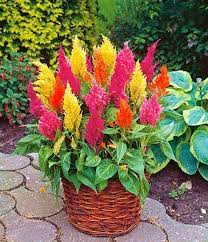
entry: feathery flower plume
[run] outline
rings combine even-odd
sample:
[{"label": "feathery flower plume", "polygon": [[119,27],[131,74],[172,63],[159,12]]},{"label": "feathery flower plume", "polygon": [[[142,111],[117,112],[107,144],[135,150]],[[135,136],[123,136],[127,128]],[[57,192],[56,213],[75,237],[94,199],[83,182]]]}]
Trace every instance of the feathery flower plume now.
[{"label": "feathery flower plume", "polygon": [[91,147],[96,148],[103,142],[103,138],[104,136],[102,132],[104,129],[104,120],[102,118],[95,114],[92,114],[89,118],[88,123],[87,121],[86,127],[85,138],[88,143]]},{"label": "feathery flower plume", "polygon": [[118,53],[115,66],[115,69],[110,81],[110,85],[109,90],[111,97],[112,100],[117,107],[119,106],[120,99],[125,99],[127,100],[128,98],[125,93],[126,86],[128,83],[134,70],[135,65],[134,56],[132,52],[128,46],[128,43],[125,43],[123,49]]},{"label": "feathery flower plume", "polygon": [[160,72],[156,77],[150,84],[149,82],[149,88],[151,92],[155,92],[153,91],[157,90],[158,94],[159,97],[163,95],[167,94],[166,88],[168,87],[170,82],[170,78],[169,76],[167,67],[164,65],[163,65],[160,70]]},{"label": "feathery flower plume", "polygon": [[72,94],[69,84],[67,84],[67,88],[66,88],[64,96],[63,109],[65,114],[64,123],[65,127],[71,132],[74,131],[78,133],[78,131],[80,124],[82,116],[80,105],[79,106],[78,100],[74,94]]},{"label": "feathery flower plume", "polygon": [[59,75],[65,87],[67,86],[67,83],[69,83],[71,87],[72,91],[75,95],[79,95],[80,93],[80,82],[78,78],[76,78],[72,72],[69,60],[68,59],[65,54],[63,49],[61,45],[60,46],[58,57],[59,68],[58,71],[58,77]]},{"label": "feathery flower plume", "polygon": [[99,51],[107,67],[107,74],[108,76],[112,75],[112,74],[114,70],[116,59],[116,50],[110,41],[107,37],[103,36],[103,42],[99,49]]},{"label": "feathery flower plume", "polygon": [[142,72],[146,75],[147,81],[148,82],[150,82],[152,79],[154,75],[155,67],[156,69],[157,64],[154,64],[154,56],[158,43],[160,40],[160,39],[155,42],[148,48],[148,52],[147,52],[146,56],[141,63],[141,68]]},{"label": "feathery flower plume", "polygon": [[107,72],[107,66],[105,62],[104,61],[103,56],[102,56],[100,51],[98,47],[97,49],[95,46],[94,51],[94,57],[93,61],[94,71],[94,76],[97,83],[101,85],[106,86],[107,82],[107,77],[108,79]]},{"label": "feathery flower plume", "polygon": [[62,111],[63,99],[64,94],[65,90],[65,88],[63,84],[59,75],[57,75],[56,78],[56,82],[53,93],[52,94],[49,99],[49,103],[53,110],[57,112],[58,113]]},{"label": "feathery flower plume", "polygon": [[27,88],[28,97],[29,95],[30,105],[30,113],[32,113],[35,117],[40,118],[43,113],[43,112],[45,108],[42,103],[40,99],[38,98],[36,93],[33,87],[33,85],[30,81]]},{"label": "feathery flower plume", "polygon": [[135,70],[134,71],[132,79],[129,86],[130,90],[131,99],[134,103],[136,106],[136,107],[140,106],[140,105],[145,97],[146,97],[146,79],[143,74],[141,70],[139,61],[137,61]]},{"label": "feathery flower plume", "polygon": [[57,115],[53,113],[48,111],[49,110],[45,110],[41,117],[40,117],[38,129],[39,129],[40,133],[48,139],[53,141],[55,137],[57,131],[62,129],[62,123],[59,119]]},{"label": "feathery flower plume", "polygon": [[87,70],[86,53],[84,49],[80,46],[79,41],[77,37],[75,37],[75,38],[73,41],[73,46],[71,54],[71,64],[72,72],[75,76],[79,78],[83,81],[91,82],[89,81],[91,81],[90,77],[91,78],[90,74]]},{"label": "feathery flower plume", "polygon": [[131,128],[132,124],[133,114],[126,100],[122,99],[120,101],[120,106],[118,111],[117,114],[116,124],[120,126],[120,127],[125,129],[127,128]]},{"label": "feathery flower plume", "polygon": [[59,153],[61,146],[65,139],[65,135],[61,135],[63,136],[59,137],[57,141],[55,142],[53,150],[54,154],[57,155]]},{"label": "feathery flower plume", "polygon": [[146,125],[150,125],[154,127],[156,126],[158,120],[159,120],[162,109],[158,101],[157,95],[156,91],[148,101],[146,98],[145,98],[141,106],[140,111],[140,121],[141,123]]},{"label": "feathery flower plume", "polygon": [[102,88],[97,84],[95,83],[88,94],[85,96],[84,97],[85,102],[89,110],[90,114],[96,114],[100,116],[104,111],[105,107],[106,107],[110,100],[109,99],[109,95],[105,92],[103,88]]},{"label": "feathery flower plume", "polygon": [[87,68],[87,69],[90,73],[91,72],[93,71],[92,60],[90,56],[88,54],[87,56],[86,62]]},{"label": "feathery flower plume", "polygon": [[52,94],[53,93],[56,82],[56,80],[52,72],[47,66],[47,65],[41,63],[37,61],[32,63],[38,67],[39,67],[39,71],[38,80],[34,83],[35,85],[34,90],[38,93],[37,95],[45,106],[50,109],[52,109],[49,103],[49,98]]}]

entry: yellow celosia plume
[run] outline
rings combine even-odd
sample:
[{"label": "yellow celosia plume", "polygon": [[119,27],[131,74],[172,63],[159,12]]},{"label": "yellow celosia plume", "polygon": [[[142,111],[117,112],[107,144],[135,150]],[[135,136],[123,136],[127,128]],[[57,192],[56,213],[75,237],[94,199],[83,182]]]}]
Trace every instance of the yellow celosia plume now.
[{"label": "yellow celosia plume", "polygon": [[130,88],[130,92],[131,100],[135,103],[136,107],[139,107],[143,100],[146,96],[146,79],[141,70],[140,64],[138,60],[135,68],[132,79],[129,86]]},{"label": "yellow celosia plume", "polygon": [[84,49],[80,46],[79,41],[77,37],[75,37],[75,39],[73,41],[73,47],[72,49],[70,61],[71,61],[71,66],[73,74],[79,78],[84,81],[89,81],[85,79],[87,78],[85,77],[89,74],[87,70],[86,59],[86,53]]},{"label": "yellow celosia plume", "polygon": [[116,59],[116,50],[110,41],[107,37],[103,36],[103,42],[99,49],[100,52],[103,58],[103,59],[107,66],[108,74],[109,75],[111,75],[113,73],[115,65]]},{"label": "yellow celosia plume", "polygon": [[64,124],[65,126],[70,132],[75,131],[75,134],[78,139],[79,137],[79,131],[78,131],[81,121],[82,115],[80,106],[78,102],[78,100],[74,94],[72,94],[69,84],[67,84],[67,89],[66,87],[63,104],[64,115],[65,113]]},{"label": "yellow celosia plume", "polygon": [[62,144],[65,138],[65,135],[63,135],[59,138],[58,139],[54,145],[53,151],[56,156],[59,152]]},{"label": "yellow celosia plume", "polygon": [[33,84],[35,84],[35,88],[33,89],[39,94],[37,94],[40,99],[47,108],[51,109],[50,105],[49,104],[49,98],[53,92],[55,87],[56,81],[55,77],[53,73],[47,66],[47,65],[40,63],[42,62],[37,61],[32,63],[38,67],[39,67],[39,71],[38,80]]}]

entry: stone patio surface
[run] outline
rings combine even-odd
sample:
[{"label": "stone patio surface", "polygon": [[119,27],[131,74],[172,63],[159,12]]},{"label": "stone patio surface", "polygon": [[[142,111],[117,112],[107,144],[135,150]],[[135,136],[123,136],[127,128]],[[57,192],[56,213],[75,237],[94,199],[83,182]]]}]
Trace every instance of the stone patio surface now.
[{"label": "stone patio surface", "polygon": [[126,235],[114,238],[101,238],[93,237],[79,232],[70,225],[67,219],[67,215],[64,210],[64,197],[62,191],[57,201],[51,191],[50,186],[46,186],[45,192],[40,193],[40,188],[44,185],[41,181],[37,154],[31,154],[27,157],[14,155],[9,155],[0,153],[0,242],[208,242],[208,224],[200,225],[193,225],[183,224],[172,219],[166,214],[165,207],[159,202],[152,199],[147,199],[143,209],[140,225],[130,233]]}]

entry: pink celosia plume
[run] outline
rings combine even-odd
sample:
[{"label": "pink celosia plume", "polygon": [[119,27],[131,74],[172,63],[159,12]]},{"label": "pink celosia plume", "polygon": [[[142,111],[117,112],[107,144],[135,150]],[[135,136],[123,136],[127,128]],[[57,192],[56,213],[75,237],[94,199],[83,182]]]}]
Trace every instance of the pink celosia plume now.
[{"label": "pink celosia plume", "polygon": [[93,71],[92,60],[90,56],[87,56],[86,62],[87,68],[88,71],[91,72]]},{"label": "pink celosia plume", "polygon": [[104,136],[102,132],[104,129],[104,120],[102,118],[95,114],[92,114],[89,119],[86,125],[86,127],[85,138],[88,143],[91,147],[96,148],[102,143],[103,139]]},{"label": "pink celosia plume", "polygon": [[80,80],[74,76],[71,70],[70,62],[69,61],[65,54],[63,49],[61,45],[60,46],[58,57],[58,61],[59,65],[58,74],[60,77],[62,81],[65,86],[69,83],[71,87],[72,91],[75,95],[79,95],[80,93]]},{"label": "pink celosia plume", "polygon": [[99,85],[95,83],[88,94],[85,96],[84,97],[85,102],[90,112],[90,114],[96,114],[100,116],[104,111],[105,108],[109,102],[110,101],[109,96],[105,91],[104,89],[99,86]]},{"label": "pink celosia plume", "polygon": [[140,111],[140,122],[143,124],[147,125],[156,126],[158,120],[159,120],[162,109],[158,101],[157,93],[155,92],[149,100],[148,100],[145,98],[141,106]]},{"label": "pink celosia plume", "polygon": [[125,93],[126,86],[129,81],[134,70],[135,64],[134,55],[130,48],[129,49],[128,43],[125,43],[123,49],[118,53],[116,61],[114,73],[111,78],[110,82],[109,93],[110,91],[111,98],[115,105],[118,107],[121,98],[126,100],[128,99]]},{"label": "pink celosia plume", "polygon": [[43,112],[46,108],[43,105],[40,99],[38,98],[36,93],[33,87],[33,85],[30,81],[27,88],[28,97],[29,95],[30,105],[30,113],[34,115],[35,117],[40,118],[43,113]]},{"label": "pink celosia plume", "polygon": [[141,68],[142,72],[146,75],[147,81],[148,82],[150,82],[152,79],[154,75],[155,69],[157,66],[157,64],[154,64],[154,57],[157,46],[160,40],[159,38],[158,40],[151,45],[148,49],[147,53],[145,57],[142,61],[141,64]]},{"label": "pink celosia plume", "polygon": [[45,110],[41,117],[39,121],[38,130],[39,128],[40,133],[48,139],[50,140],[54,140],[55,136],[57,131],[62,129],[62,122],[61,122],[56,114],[52,113],[47,110]]}]

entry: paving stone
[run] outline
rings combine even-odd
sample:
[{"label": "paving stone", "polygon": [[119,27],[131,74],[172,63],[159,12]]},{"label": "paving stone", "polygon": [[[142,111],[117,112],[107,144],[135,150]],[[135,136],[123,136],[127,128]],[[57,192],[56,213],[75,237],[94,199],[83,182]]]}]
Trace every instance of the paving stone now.
[{"label": "paving stone", "polygon": [[206,224],[203,224],[200,226],[208,228],[208,223],[204,223]]},{"label": "paving stone", "polygon": [[63,211],[62,212],[58,214],[47,219],[48,220],[55,223],[56,224],[61,228],[61,235],[60,237],[62,242],[102,242],[106,242],[107,240],[107,238],[92,237],[92,236],[82,233],[77,230],[68,222],[68,218],[67,214]]},{"label": "paving stone", "polygon": [[25,157],[26,156],[12,155],[6,155],[1,157],[0,158],[0,170],[17,170],[25,167],[30,164],[30,162],[29,158]]},{"label": "paving stone", "polygon": [[24,178],[21,173],[10,171],[0,171],[0,191],[7,191],[13,189],[14,189],[22,184],[24,180]]},{"label": "paving stone", "polygon": [[15,202],[14,197],[13,199],[10,195],[4,194],[0,194],[0,216],[7,213],[12,210],[15,206]]},{"label": "paving stone", "polygon": [[[45,188],[45,192],[50,193],[52,193],[51,187],[50,183],[42,182],[41,179],[41,172],[33,167],[33,166],[30,165],[25,168],[18,171],[26,177],[26,186],[29,190],[37,192],[39,192],[39,190],[42,186],[43,187]],[[61,184],[59,192],[59,196],[64,197],[62,185]]]},{"label": "paving stone", "polygon": [[56,227],[50,223],[44,221],[31,219],[27,219],[21,216],[20,216],[13,211],[8,214],[3,216],[2,220],[6,226],[7,230],[6,231],[6,239],[10,242],[47,242],[54,241],[56,237]]},{"label": "paving stone", "polygon": [[3,242],[7,242],[5,237],[5,233],[3,225],[0,223],[0,241]]},{"label": "paving stone", "polygon": [[32,192],[22,187],[20,188],[15,190],[10,193],[16,198],[17,202],[16,207],[19,213],[24,216],[30,218],[34,218],[32,217],[38,218],[42,218],[54,215],[60,211],[63,207],[63,200],[60,198],[56,199],[55,195],[47,193],[44,193]]},{"label": "paving stone", "polygon": [[32,159],[33,159],[31,163],[34,168],[39,170],[40,169],[39,166],[39,162],[38,153],[29,153],[28,155],[32,157]]}]

